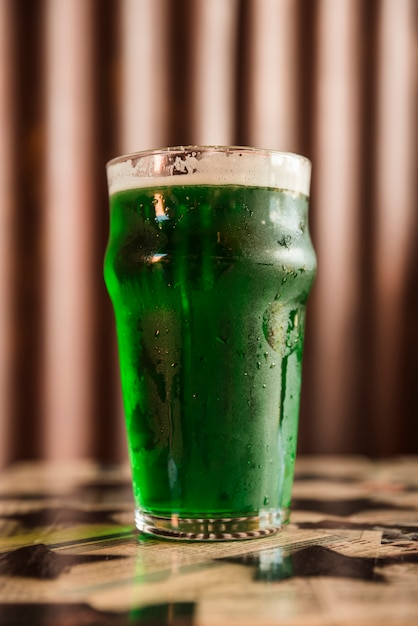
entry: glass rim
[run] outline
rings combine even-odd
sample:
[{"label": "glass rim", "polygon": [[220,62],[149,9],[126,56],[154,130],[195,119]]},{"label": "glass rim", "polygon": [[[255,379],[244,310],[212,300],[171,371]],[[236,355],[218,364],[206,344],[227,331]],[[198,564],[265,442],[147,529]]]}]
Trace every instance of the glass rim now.
[{"label": "glass rim", "polygon": [[268,157],[279,156],[306,163],[311,166],[312,164],[311,160],[307,157],[298,153],[290,151],[283,151],[274,149],[254,147],[246,145],[224,145],[220,144],[208,145],[191,144],[189,145],[183,145],[163,147],[154,149],[146,149],[127,153],[113,157],[106,162],[106,168],[131,160],[162,155],[169,155],[191,153],[216,153],[233,154],[242,152],[246,154],[251,154]]},{"label": "glass rim", "polygon": [[209,146],[191,145],[162,148],[135,152],[113,158],[106,165],[109,195],[128,190],[149,187],[162,187],[188,184],[217,186],[228,185],[261,187],[284,190],[309,196],[312,163],[307,157],[295,153],[244,146]]}]

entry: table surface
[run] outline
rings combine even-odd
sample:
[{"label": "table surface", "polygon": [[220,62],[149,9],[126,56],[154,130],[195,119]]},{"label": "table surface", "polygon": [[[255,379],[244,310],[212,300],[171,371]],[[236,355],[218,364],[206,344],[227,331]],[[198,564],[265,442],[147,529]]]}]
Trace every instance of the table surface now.
[{"label": "table surface", "polygon": [[28,463],[13,466],[0,474],[0,626],[81,626],[86,625],[117,626],[136,624],[151,626],[268,626],[272,625],[301,626],[389,626],[418,625],[418,457],[405,457],[376,462],[361,458],[312,458],[298,459],[291,524],[276,535],[254,540],[205,544],[148,539],[135,533],[132,521],[132,499],[128,467],[101,467],[87,460],[71,464]]}]

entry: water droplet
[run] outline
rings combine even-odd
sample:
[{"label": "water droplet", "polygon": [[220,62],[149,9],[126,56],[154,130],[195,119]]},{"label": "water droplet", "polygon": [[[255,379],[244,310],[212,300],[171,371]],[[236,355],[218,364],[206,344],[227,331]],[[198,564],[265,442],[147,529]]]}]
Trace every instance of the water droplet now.
[{"label": "water droplet", "polygon": [[199,395],[195,393],[195,394],[192,395],[193,398],[196,399],[200,396]]},{"label": "water droplet", "polygon": [[155,337],[158,337],[160,335],[160,331],[158,330],[156,330],[154,334]]},{"label": "water droplet", "polygon": [[269,503],[269,497],[267,495],[264,497],[264,501],[263,502],[266,507]]},{"label": "water droplet", "polygon": [[227,343],[227,339],[226,338],[221,336],[217,336],[216,339],[218,342],[224,345]]},{"label": "water droplet", "polygon": [[266,384],[263,384],[262,387],[264,390],[266,388]]},{"label": "water droplet", "polygon": [[276,364],[274,361],[270,366],[270,369],[274,368]]},{"label": "water droplet", "polygon": [[177,363],[173,362],[172,364],[171,362],[171,367],[176,367],[177,365]]},{"label": "water droplet", "polygon": [[259,369],[261,368],[261,362],[257,362],[256,365],[258,370]]},{"label": "water droplet", "polygon": [[266,350],[266,352],[264,352],[264,356],[267,361],[267,359],[269,354]]},{"label": "water droplet", "polygon": [[277,243],[281,246],[286,248],[287,250],[291,245],[292,239],[291,235],[287,234],[288,235],[283,235],[278,241]]}]

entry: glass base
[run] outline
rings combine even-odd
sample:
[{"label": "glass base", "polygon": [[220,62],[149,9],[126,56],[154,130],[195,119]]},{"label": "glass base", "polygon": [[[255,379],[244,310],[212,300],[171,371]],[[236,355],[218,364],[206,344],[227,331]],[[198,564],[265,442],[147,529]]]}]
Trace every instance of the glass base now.
[{"label": "glass base", "polygon": [[137,529],[141,532],[152,536],[177,540],[194,541],[220,541],[243,540],[268,536],[278,532],[283,526],[289,522],[289,509],[267,510],[261,510],[257,516],[229,518],[182,518],[175,514],[170,517],[155,515],[136,508],[135,513],[135,521]]}]

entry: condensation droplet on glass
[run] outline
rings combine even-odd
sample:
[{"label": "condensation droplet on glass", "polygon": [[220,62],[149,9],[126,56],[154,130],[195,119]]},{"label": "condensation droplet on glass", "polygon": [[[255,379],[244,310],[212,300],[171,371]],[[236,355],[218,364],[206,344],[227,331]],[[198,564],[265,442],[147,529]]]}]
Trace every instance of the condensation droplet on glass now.
[{"label": "condensation droplet on glass", "polygon": [[269,503],[269,497],[267,495],[264,497],[264,501],[263,502],[266,507]]}]

